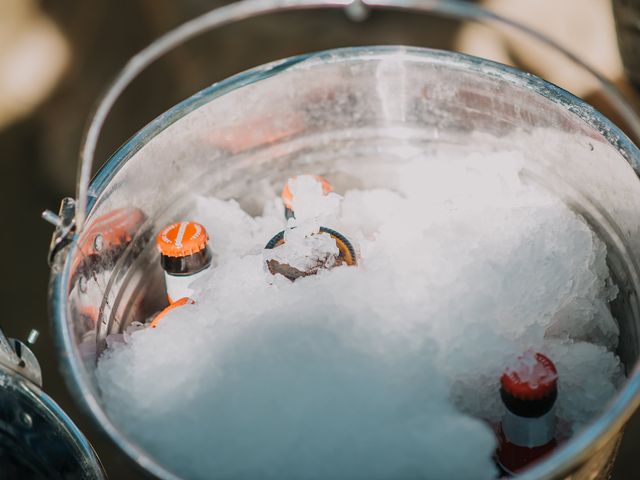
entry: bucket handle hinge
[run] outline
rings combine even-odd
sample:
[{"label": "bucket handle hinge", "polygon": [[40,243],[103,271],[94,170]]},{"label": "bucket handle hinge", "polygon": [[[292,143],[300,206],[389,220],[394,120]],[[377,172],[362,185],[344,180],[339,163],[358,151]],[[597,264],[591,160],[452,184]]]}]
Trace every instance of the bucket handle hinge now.
[{"label": "bucket handle hinge", "polygon": [[66,197],[62,199],[58,215],[50,210],[46,210],[42,212],[42,218],[56,227],[51,240],[48,257],[48,264],[52,267],[56,254],[69,243],[70,243],[75,233],[75,221],[76,203],[74,198]]}]

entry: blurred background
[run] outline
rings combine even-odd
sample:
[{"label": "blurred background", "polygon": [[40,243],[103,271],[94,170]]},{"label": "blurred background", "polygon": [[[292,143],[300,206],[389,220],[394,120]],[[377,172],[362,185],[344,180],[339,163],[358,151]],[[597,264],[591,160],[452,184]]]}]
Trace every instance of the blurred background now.
[{"label": "blurred background", "polygon": [[[5,268],[0,283],[3,312],[0,323],[8,336],[25,339],[31,327],[39,329],[42,334],[34,349],[43,369],[44,389],[68,413],[93,444],[111,478],[143,478],[142,473],[86,420],[70,397],[58,371],[47,311],[48,268],[46,259],[52,227],[39,218],[43,208],[57,210],[61,197],[74,196],[78,152],[85,123],[99,95],[128,59],[155,38],[179,24],[224,2],[213,0],[130,0],[126,2],[103,0],[0,0],[0,205],[5,233],[0,240]],[[593,104],[624,128],[592,79],[551,52],[516,33],[430,17],[392,12],[373,12],[365,22],[352,22],[340,11],[309,11],[273,15],[227,27],[190,42],[161,60],[130,87],[109,118],[96,157],[102,161],[138,129],[171,106],[212,83],[253,66],[290,55],[336,47],[375,44],[401,44],[459,50],[518,66],[564,87]],[[640,0],[498,0],[484,0],[483,5],[506,16],[521,21],[560,42],[615,83],[635,107],[639,106],[633,84],[640,84]],[[640,450],[640,415],[635,415],[622,442],[613,479],[637,478],[632,467]]]}]

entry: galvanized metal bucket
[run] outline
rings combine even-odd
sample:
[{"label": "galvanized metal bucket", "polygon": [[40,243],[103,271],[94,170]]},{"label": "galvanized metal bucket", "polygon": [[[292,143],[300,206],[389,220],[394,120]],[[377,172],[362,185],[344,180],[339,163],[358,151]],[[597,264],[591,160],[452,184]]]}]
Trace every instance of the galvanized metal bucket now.
[{"label": "galvanized metal bucket", "polygon": [[[102,100],[91,123],[82,152],[77,200],[65,199],[59,215],[46,214],[58,226],[52,242],[51,312],[66,380],[76,399],[121,449],[153,475],[166,479],[180,478],[180,472],[174,472],[119,429],[107,415],[93,373],[107,334],[122,331],[131,321],[144,319],[162,306],[164,287],[158,256],[150,239],[160,226],[177,219],[191,208],[195,193],[237,199],[246,210],[255,212],[256,192],[277,188],[288,176],[304,171],[328,172],[337,186],[377,186],[402,159],[442,147],[478,151],[521,148],[523,139],[530,139],[537,147],[524,151],[526,173],[553,191],[584,216],[608,246],[608,264],[622,293],[611,307],[621,326],[619,354],[627,368],[628,382],[595,421],[545,461],[523,474],[522,478],[605,478],[623,427],[640,402],[640,372],[636,366],[640,349],[640,215],[640,151],[613,123],[579,99],[537,77],[503,65],[457,53],[408,47],[351,48],[303,55],[260,66],[209,87],[164,113],[135,135],[108,160],[93,180],[89,182],[96,144],[107,113],[132,79],[154,60],[193,35],[241,19],[285,9],[345,7],[356,17],[366,8],[398,8],[482,21],[508,22],[462,1],[372,0],[366,2],[290,0],[248,0],[217,9],[167,34],[131,60]],[[640,133],[638,118],[606,81],[592,71],[635,134]],[[538,41],[552,43],[523,27],[517,27]],[[570,61],[578,59],[560,49]]]},{"label": "galvanized metal bucket", "polygon": [[106,478],[100,462],[89,442],[57,404],[41,390],[42,382],[40,366],[27,344],[15,339],[6,338],[0,328],[0,478],[5,479],[41,480],[49,479],[62,480],[99,480]]}]

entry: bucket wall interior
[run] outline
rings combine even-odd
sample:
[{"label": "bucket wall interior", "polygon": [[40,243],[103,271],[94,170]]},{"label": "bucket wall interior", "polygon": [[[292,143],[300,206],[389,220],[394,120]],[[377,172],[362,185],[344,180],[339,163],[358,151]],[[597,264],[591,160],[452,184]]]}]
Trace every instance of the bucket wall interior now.
[{"label": "bucket wall interior", "polygon": [[[444,149],[463,152],[522,151],[526,159],[524,175],[554,192],[587,220],[608,247],[608,263],[621,293],[611,307],[620,327],[619,354],[630,376],[640,351],[638,299],[640,244],[640,183],[632,167],[638,159],[637,149],[599,113],[564,91],[530,75],[488,61],[448,52],[400,47],[372,47],[324,52],[277,62],[244,73],[206,89],[162,115],[124,145],[106,164],[91,184],[89,219],[77,242],[69,250],[62,276],[66,304],[56,321],[65,323],[69,360],[83,373],[72,379],[98,399],[100,395],[92,374],[108,333],[121,332],[132,320],[143,320],[161,308],[165,301],[164,282],[153,238],[162,225],[188,217],[197,194],[237,200],[250,214],[258,215],[266,198],[277,195],[287,177],[302,173],[317,173],[329,178],[338,193],[350,188],[393,187],[395,169],[399,164]],[[116,237],[108,217],[121,209],[129,212]]]}]

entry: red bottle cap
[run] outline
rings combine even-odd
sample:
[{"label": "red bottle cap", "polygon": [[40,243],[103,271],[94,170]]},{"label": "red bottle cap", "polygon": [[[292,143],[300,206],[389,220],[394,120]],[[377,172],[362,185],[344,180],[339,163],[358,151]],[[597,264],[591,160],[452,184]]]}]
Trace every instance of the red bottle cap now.
[{"label": "red bottle cap", "polygon": [[547,357],[539,352],[529,351],[517,358],[515,365],[506,368],[501,377],[501,384],[506,393],[516,398],[526,400],[534,400],[543,398],[552,393],[557,387],[557,380],[558,376],[556,368],[553,362]]}]

